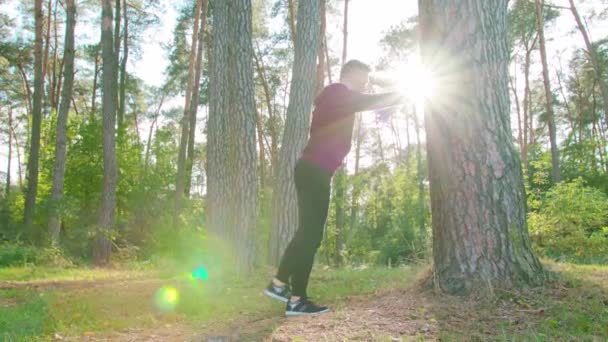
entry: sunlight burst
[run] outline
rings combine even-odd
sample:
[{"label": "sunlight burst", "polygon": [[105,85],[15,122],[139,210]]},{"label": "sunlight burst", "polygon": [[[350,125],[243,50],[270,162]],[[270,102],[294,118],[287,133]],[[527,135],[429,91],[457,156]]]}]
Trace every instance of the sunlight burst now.
[{"label": "sunlight burst", "polygon": [[395,73],[398,78],[397,82],[399,90],[405,94],[415,104],[417,114],[421,116],[424,111],[424,105],[427,100],[432,99],[435,95],[437,87],[436,78],[434,74],[419,61],[419,59],[414,59],[395,68]]}]

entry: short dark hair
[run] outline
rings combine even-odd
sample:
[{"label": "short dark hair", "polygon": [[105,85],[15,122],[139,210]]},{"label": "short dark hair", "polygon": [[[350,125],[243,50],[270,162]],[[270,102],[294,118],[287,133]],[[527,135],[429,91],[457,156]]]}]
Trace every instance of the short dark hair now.
[{"label": "short dark hair", "polygon": [[354,60],[350,60],[343,65],[341,69],[340,75],[340,79],[341,79],[347,74],[355,70],[367,72],[371,72],[371,68],[366,64],[360,61],[361,60],[352,59]]}]

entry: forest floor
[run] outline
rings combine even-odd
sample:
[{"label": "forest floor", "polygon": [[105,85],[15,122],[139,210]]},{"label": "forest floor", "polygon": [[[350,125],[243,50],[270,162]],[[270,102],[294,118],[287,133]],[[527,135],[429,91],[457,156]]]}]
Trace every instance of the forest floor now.
[{"label": "forest floor", "polygon": [[[197,280],[151,272],[82,270],[64,271],[24,268],[0,270],[0,341],[295,341],[338,341],[467,340],[608,341],[608,266],[590,266],[545,262],[550,278],[545,287],[517,292],[497,291],[492,299],[472,300],[438,294],[424,285],[429,275],[428,267],[366,268],[337,270],[320,267],[314,270],[310,288],[315,300],[332,308],[330,313],[312,317],[284,318],[284,304],[265,297],[261,292],[272,271],[267,269],[245,282],[226,277],[214,280],[211,272],[208,281]],[[154,303],[155,294],[162,286],[172,286],[179,297],[175,307],[163,312]]]}]

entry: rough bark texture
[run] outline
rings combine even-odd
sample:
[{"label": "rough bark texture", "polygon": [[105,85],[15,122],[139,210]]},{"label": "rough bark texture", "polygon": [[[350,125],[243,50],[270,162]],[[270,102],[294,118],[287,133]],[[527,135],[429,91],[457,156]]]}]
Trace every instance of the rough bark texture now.
[{"label": "rough bark texture", "polygon": [[76,7],[75,0],[66,0],[66,31],[64,49],[64,69],[63,86],[57,120],[55,158],[51,193],[50,212],[48,222],[48,226],[52,245],[56,246],[59,244],[60,222],[60,216],[59,205],[63,192],[64,179],[67,136],[67,121],[72,95],[74,72],[74,30],[76,22]]},{"label": "rough bark texture", "polygon": [[178,156],[178,160],[175,191],[174,210],[174,215],[173,224],[176,229],[180,224],[180,217],[185,187],[186,163],[186,156],[189,134],[189,119],[191,107],[192,92],[195,79],[194,70],[196,62],[197,45],[198,39],[199,22],[202,4],[203,0],[198,0],[195,9],[193,30],[191,40],[191,46],[189,62],[188,75],[185,98],[184,114],[181,120],[181,132]]},{"label": "rough bark texture", "polygon": [[212,2],[214,11],[213,30],[213,52],[210,77],[210,105],[208,135],[208,163],[207,167],[208,191],[207,199],[209,224],[211,232],[227,239],[231,244],[235,252],[237,261],[236,270],[242,274],[250,273],[256,260],[256,240],[255,235],[257,222],[258,192],[255,114],[256,109],[254,99],[252,29],[252,15],[251,0],[216,0]]},{"label": "rough bark texture", "polygon": [[43,35],[43,17],[41,0],[35,0],[35,40],[34,53],[35,57],[34,66],[34,82],[33,105],[31,131],[29,148],[30,147],[27,169],[27,189],[25,201],[24,216],[24,224],[28,230],[31,226],[35,212],[38,182],[39,164],[38,160],[40,147],[40,132],[41,128],[43,87],[44,80],[43,67],[42,45]]},{"label": "rough bark texture", "polygon": [[283,252],[296,230],[298,220],[296,191],[293,176],[294,166],[302,151],[308,138],[310,123],[310,116],[315,89],[315,78],[310,76],[315,74],[316,62],[320,36],[320,6],[319,1],[298,1],[296,41],[293,70],[284,133],[278,163],[276,186],[273,192],[272,217],[272,227],[270,245],[270,262],[278,262]]},{"label": "rough bark texture", "polygon": [[434,282],[437,288],[452,294],[469,294],[473,292],[490,292],[497,287],[515,287],[525,284],[541,284],[544,278],[542,267],[532,250],[527,231],[524,188],[521,165],[511,137],[507,78],[508,53],[506,35],[507,0],[465,0],[457,2],[446,0],[419,0],[422,61],[437,74],[440,98],[427,101],[425,117],[433,226]]},{"label": "rough bark texture", "polygon": [[543,79],[545,94],[545,101],[548,127],[549,131],[550,145],[552,160],[552,180],[554,184],[560,181],[559,156],[558,148],[556,138],[556,130],[555,117],[553,107],[553,95],[551,91],[545,42],[544,31],[544,20],[543,9],[544,0],[535,0],[539,43],[543,73]]},{"label": "rough bark texture", "polygon": [[117,66],[116,51],[114,51],[112,25],[113,21],[112,6],[112,0],[102,0],[102,32],[101,36],[103,67],[102,82],[103,139],[103,167],[104,173],[101,200],[101,208],[99,225],[94,252],[94,260],[97,265],[103,265],[108,264],[111,248],[110,234],[113,228],[115,217],[117,172],[115,125],[116,125],[116,70]]}]

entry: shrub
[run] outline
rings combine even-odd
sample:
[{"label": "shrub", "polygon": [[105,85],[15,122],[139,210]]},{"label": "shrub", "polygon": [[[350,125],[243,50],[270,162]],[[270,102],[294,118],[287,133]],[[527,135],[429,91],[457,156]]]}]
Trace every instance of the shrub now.
[{"label": "shrub", "polygon": [[529,213],[528,220],[531,237],[540,253],[548,257],[581,262],[587,262],[604,263],[608,262],[608,197],[598,189],[586,186],[580,178],[570,182],[558,184],[549,190],[542,200],[538,211]]}]

